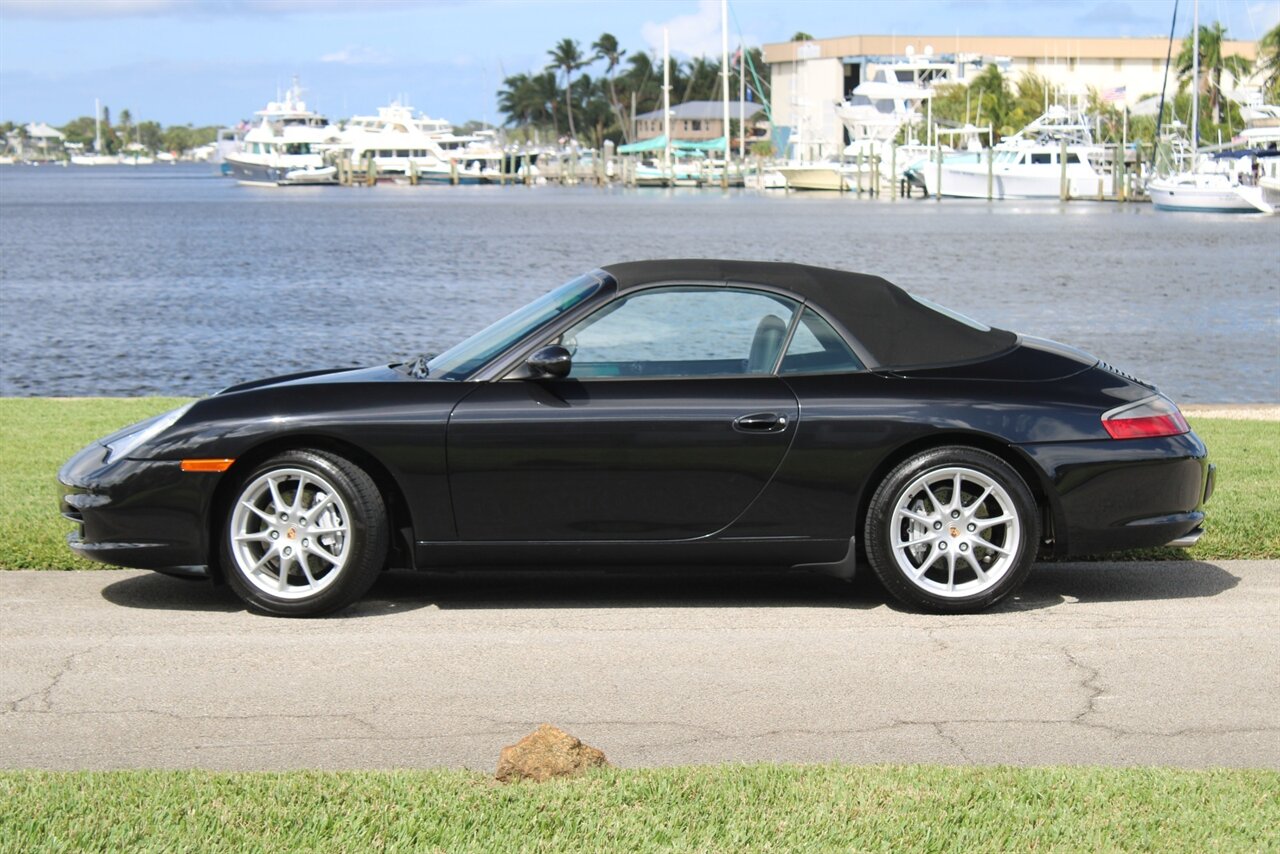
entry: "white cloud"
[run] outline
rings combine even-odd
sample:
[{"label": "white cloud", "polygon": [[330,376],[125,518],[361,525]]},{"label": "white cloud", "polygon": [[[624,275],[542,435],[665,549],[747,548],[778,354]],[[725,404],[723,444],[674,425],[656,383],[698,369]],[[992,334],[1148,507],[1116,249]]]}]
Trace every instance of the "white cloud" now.
[{"label": "white cloud", "polygon": [[[663,22],[646,22],[641,29],[641,35],[654,51],[660,53],[662,49],[664,27],[668,30],[671,52],[693,56],[719,56],[721,52],[721,5],[719,0],[699,0],[697,11],[690,14],[680,15]],[[736,48],[739,40],[732,15],[729,17],[729,47],[731,54]],[[745,35],[742,40],[749,44],[757,44],[760,40]]]},{"label": "white cloud", "polygon": [[382,65],[391,63],[391,56],[373,48],[358,45],[345,47],[337,51],[325,54],[320,57],[320,62],[347,65]]}]

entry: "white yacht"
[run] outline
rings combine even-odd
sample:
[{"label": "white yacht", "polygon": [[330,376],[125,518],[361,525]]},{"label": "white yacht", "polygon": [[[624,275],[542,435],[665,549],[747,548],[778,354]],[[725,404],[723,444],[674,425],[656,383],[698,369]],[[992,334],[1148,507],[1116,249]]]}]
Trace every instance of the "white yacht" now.
[{"label": "white yacht", "polygon": [[1156,209],[1179,211],[1223,212],[1241,212],[1256,213],[1259,208],[1239,193],[1239,186],[1228,173],[1198,170],[1176,174],[1165,178],[1152,179],[1148,184],[1147,193]]},{"label": "white yacht", "polygon": [[[833,157],[809,163],[791,162],[779,166],[777,171],[784,177],[790,189],[821,190],[858,189],[860,173],[862,189],[871,189],[872,158],[879,158],[878,173],[882,181],[904,177],[908,168],[933,152],[932,146],[921,144],[914,134],[915,126],[924,120],[919,108],[929,103],[935,92],[932,84],[949,80],[955,65],[934,59],[930,50],[923,56],[908,55],[895,61],[869,66],[870,78],[854,87],[848,97],[836,105],[835,113],[843,125],[850,142],[843,151],[843,159]],[[906,126],[906,143],[891,154],[899,133]],[[896,170],[897,175],[889,175],[890,168]]]},{"label": "white yacht", "polygon": [[1280,212],[1280,199],[1271,187],[1280,177],[1280,106],[1259,103],[1243,106],[1241,111],[1247,125],[1238,138],[1248,147],[1198,157],[1191,169],[1152,179],[1147,186],[1147,192],[1154,206],[1160,210],[1209,212],[1272,213]]},{"label": "white yacht", "polygon": [[496,179],[503,153],[494,143],[491,135],[456,135],[449,121],[415,114],[409,106],[395,102],[380,108],[376,116],[353,116],[341,132],[340,147],[350,162],[358,166],[372,160],[379,175],[414,175],[425,181],[450,182],[456,176],[459,183],[478,183]]},{"label": "white yacht", "polygon": [[[1102,174],[1097,164],[1101,162],[1104,149],[1094,144],[1090,119],[1080,108],[1051,105],[1048,111],[1016,134],[1005,138],[992,148],[991,193],[994,199],[1060,198],[1064,169],[1068,193],[1073,196],[1087,197],[1096,195]],[[945,158],[940,168],[933,166],[920,170],[930,195],[976,198],[988,198],[988,165],[983,158]],[[1066,161],[1061,162],[1064,140]]]},{"label": "white yacht", "polygon": [[934,96],[934,82],[948,82],[954,65],[934,60],[930,54],[920,57],[908,54],[906,58],[874,67],[870,78],[854,88],[847,99],[837,104],[836,114],[843,124],[852,142],[867,141],[880,144],[893,141],[904,124],[911,128],[923,120],[919,110]]},{"label": "white yacht", "polygon": [[242,184],[266,186],[308,185],[336,183],[336,167],[325,162],[324,153],[337,143],[338,131],[325,117],[307,109],[296,79],[282,101],[269,102],[265,108],[254,113],[260,120],[244,134],[240,150],[226,154],[225,161],[230,175]]}]

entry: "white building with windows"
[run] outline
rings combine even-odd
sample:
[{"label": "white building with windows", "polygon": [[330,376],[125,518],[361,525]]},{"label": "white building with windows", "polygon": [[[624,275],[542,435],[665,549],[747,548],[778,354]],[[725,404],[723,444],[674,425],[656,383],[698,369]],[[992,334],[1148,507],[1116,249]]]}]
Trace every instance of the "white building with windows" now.
[{"label": "white building with windows", "polygon": [[[1131,106],[1146,96],[1159,93],[1164,82],[1168,38],[1075,38],[1057,37],[856,35],[807,41],[766,44],[763,51],[771,78],[772,114],[775,127],[790,127],[810,144],[810,156],[834,155],[843,144],[842,124],[836,116],[836,106],[879,66],[909,55],[931,58],[951,67],[945,78],[961,84],[993,63],[1012,81],[1024,72],[1034,72],[1069,91],[1080,92],[1093,88]],[[1223,44],[1223,55],[1241,55],[1252,62],[1256,60],[1256,43],[1245,41],[1228,41]],[[1169,93],[1177,92],[1176,67],[1170,70]],[[1240,81],[1224,80],[1228,94]]]}]

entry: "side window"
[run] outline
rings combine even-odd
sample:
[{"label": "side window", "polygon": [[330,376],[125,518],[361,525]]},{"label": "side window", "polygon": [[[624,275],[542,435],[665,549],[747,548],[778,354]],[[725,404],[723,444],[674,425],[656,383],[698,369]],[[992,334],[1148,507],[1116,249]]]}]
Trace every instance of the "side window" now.
[{"label": "side window", "polygon": [[654,378],[762,374],[771,374],[798,306],[794,301],[760,292],[718,288],[683,286],[648,290],[610,304],[562,335],[560,341],[573,355],[572,378],[623,377]]},{"label": "side window", "polygon": [[781,364],[780,373],[820,373],[861,371],[864,366],[848,345],[828,322],[811,309],[805,308],[785,357]]}]

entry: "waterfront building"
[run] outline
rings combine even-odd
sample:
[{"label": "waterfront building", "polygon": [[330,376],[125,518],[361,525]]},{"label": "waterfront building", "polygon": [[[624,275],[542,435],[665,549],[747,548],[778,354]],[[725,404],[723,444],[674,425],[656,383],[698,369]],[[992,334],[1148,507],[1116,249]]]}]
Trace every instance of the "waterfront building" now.
[{"label": "waterfront building", "polygon": [[[670,127],[673,138],[683,140],[699,142],[722,138],[725,134],[723,116],[723,102],[719,100],[701,100],[672,105]],[[755,139],[768,137],[768,124],[763,120],[764,110],[762,105],[752,102],[742,103],[736,100],[730,100],[730,121],[740,123],[745,115],[749,142]],[[662,109],[636,115],[634,138],[640,141],[660,136],[664,133]]]},{"label": "waterfront building", "polygon": [[21,128],[6,133],[6,147],[17,157],[33,157],[44,159],[61,155],[64,147],[65,137],[61,132],[45,123],[30,123]]},{"label": "waterfront building", "polygon": [[[948,81],[963,84],[993,63],[1013,82],[1025,71],[1041,75],[1051,84],[1076,93],[1092,88],[1112,101],[1132,106],[1147,95],[1158,94],[1164,82],[1168,37],[1132,38],[1075,38],[1059,37],[855,35],[764,45],[763,53],[770,75],[774,126],[794,128],[812,149],[806,155],[812,159],[836,154],[846,141],[836,107],[879,67],[908,55],[928,57],[951,66]],[[1222,53],[1256,61],[1256,43],[1245,41],[1225,41]],[[1228,94],[1248,81],[1232,81],[1228,74],[1223,82]],[[1177,92],[1176,68],[1169,71],[1169,92]]]}]

